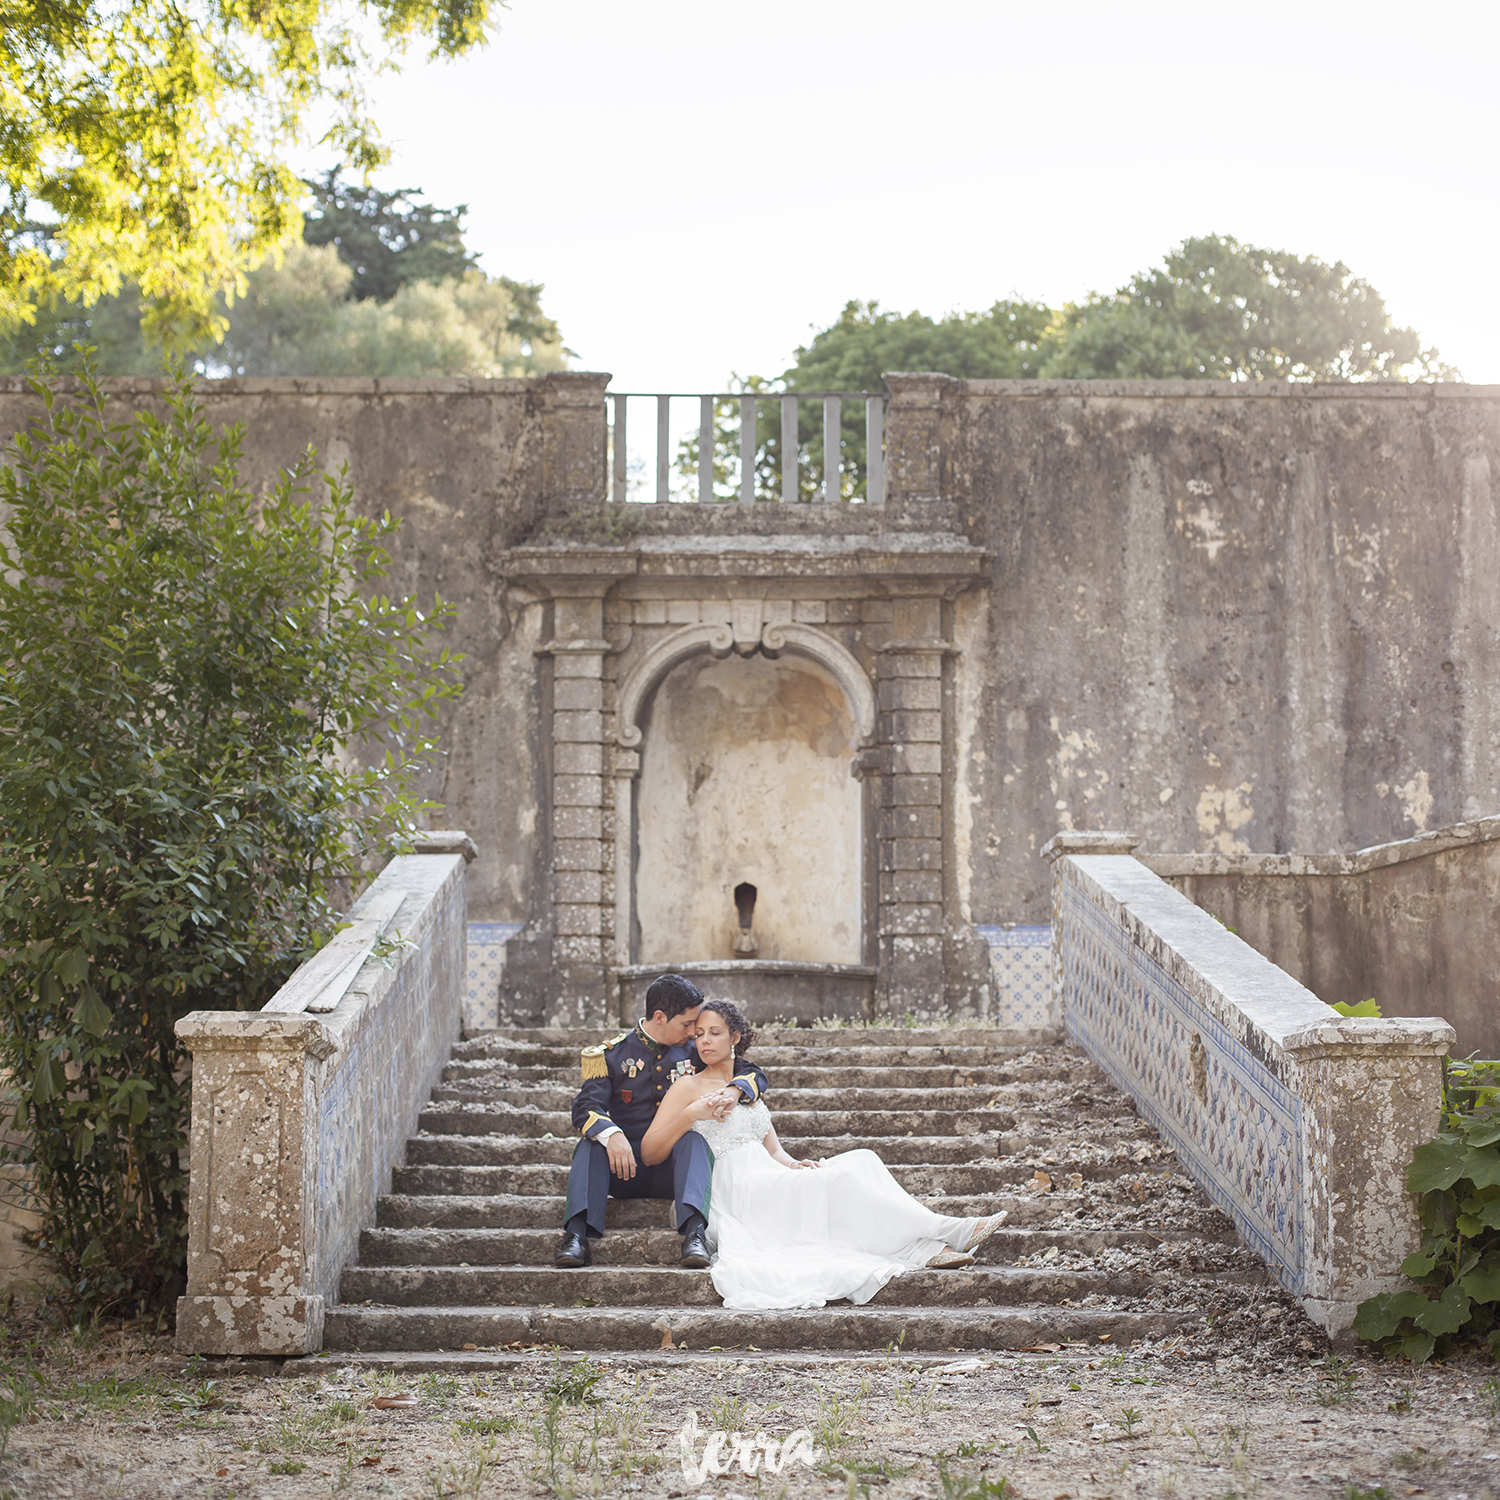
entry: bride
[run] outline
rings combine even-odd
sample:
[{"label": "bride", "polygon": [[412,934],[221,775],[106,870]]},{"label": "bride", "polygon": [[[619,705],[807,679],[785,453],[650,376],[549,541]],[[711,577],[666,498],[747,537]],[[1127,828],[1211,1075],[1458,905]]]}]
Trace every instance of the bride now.
[{"label": "bride", "polygon": [[748,1310],[817,1307],[845,1297],[860,1305],[905,1270],[931,1264],[970,1264],[970,1252],[1000,1226],[1005,1213],[975,1219],[937,1215],[904,1192],[875,1152],[858,1148],[818,1162],[794,1160],[781,1146],[764,1102],[732,1109],[726,1120],[714,1120],[709,1099],[731,1082],[734,1062],[748,1051],[754,1035],[740,1011],[726,1000],[705,1001],[695,1029],[703,1071],[678,1079],[667,1092],[642,1143],[641,1157],[648,1166],[668,1159],[676,1142],[691,1128],[705,1136],[714,1158],[708,1221],[712,1281],[727,1309]]}]

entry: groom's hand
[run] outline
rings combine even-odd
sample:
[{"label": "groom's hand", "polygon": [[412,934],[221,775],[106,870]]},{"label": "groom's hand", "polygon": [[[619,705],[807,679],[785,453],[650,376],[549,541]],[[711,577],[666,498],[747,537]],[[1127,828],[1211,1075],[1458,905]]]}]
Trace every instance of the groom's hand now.
[{"label": "groom's hand", "polygon": [[740,1097],[739,1090],[731,1085],[722,1089],[703,1096],[701,1101],[707,1108],[708,1116],[721,1121],[725,1119],[736,1106]]},{"label": "groom's hand", "polygon": [[606,1147],[611,1173],[625,1181],[632,1180],[636,1172],[636,1160],[628,1139],[620,1132],[611,1136],[606,1143]]}]

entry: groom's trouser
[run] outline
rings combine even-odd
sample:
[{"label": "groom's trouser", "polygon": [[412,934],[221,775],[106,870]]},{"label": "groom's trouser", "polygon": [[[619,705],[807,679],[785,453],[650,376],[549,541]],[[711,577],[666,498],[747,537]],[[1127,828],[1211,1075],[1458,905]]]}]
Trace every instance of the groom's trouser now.
[{"label": "groom's trouser", "polygon": [[565,1224],[580,1212],[585,1214],[589,1236],[598,1238],[604,1233],[607,1198],[612,1195],[621,1199],[675,1199],[677,1229],[684,1230],[695,1212],[707,1222],[713,1157],[702,1135],[690,1129],[679,1139],[669,1160],[649,1167],[640,1162],[640,1141],[628,1138],[637,1162],[635,1176],[627,1181],[611,1173],[606,1146],[583,1138],[575,1149],[570,1170],[564,1218]]}]

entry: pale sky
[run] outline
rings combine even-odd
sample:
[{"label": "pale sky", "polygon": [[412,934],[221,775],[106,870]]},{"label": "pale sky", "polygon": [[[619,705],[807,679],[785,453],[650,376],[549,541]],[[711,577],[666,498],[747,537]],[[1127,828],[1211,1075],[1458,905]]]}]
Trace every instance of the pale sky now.
[{"label": "pale sky", "polygon": [[421,188],[439,206],[469,203],[468,240],[489,273],[545,282],[544,304],[587,369],[612,371],[616,390],[720,390],[731,372],[773,374],[852,297],[936,315],[1017,294],[1054,304],[1119,285],[1188,235],[1212,232],[1348,264],[1472,382],[1500,382],[1500,305],[1492,281],[1500,239],[1500,90],[1493,76],[1500,35],[1496,7],[1453,3],[1226,5],[1070,0],[1045,5],[973,0],[762,0],[750,6],[675,0],[512,0],[488,49],[462,62],[418,67],[378,82],[375,112],[395,156],[377,183]]}]

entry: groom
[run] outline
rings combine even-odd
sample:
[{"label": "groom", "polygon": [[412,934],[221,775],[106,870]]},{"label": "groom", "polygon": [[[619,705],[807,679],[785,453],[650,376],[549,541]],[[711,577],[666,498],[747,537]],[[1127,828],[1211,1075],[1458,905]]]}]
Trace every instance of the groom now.
[{"label": "groom", "polygon": [[[706,1231],[712,1156],[702,1135],[689,1129],[676,1144],[669,1160],[651,1167],[640,1163],[640,1145],[669,1086],[679,1077],[702,1069],[692,1035],[704,997],[690,981],[677,974],[664,974],[653,982],[645,994],[647,1017],[611,1042],[581,1049],[583,1083],[572,1107],[572,1120],[582,1137],[573,1155],[567,1190],[564,1233],[555,1258],[556,1267],[573,1268],[590,1264],[589,1239],[603,1236],[607,1198],[675,1198],[677,1227],[683,1237],[681,1265],[698,1269],[709,1265]],[[753,1103],[769,1086],[761,1068],[744,1062],[732,1085],[710,1096],[721,1119],[742,1099]]]}]

